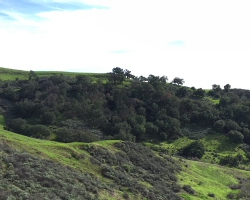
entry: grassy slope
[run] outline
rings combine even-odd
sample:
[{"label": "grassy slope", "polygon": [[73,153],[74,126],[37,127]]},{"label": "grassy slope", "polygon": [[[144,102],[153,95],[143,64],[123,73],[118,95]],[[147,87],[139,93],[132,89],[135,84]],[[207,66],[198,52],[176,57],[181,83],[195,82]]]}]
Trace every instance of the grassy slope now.
[{"label": "grassy slope", "polygon": [[[30,71],[19,70],[11,69],[0,67],[0,79],[3,80],[16,80],[17,78],[20,80],[28,80]],[[72,72],[54,71],[35,71],[38,77],[49,76],[55,75],[59,75],[61,74],[67,76],[85,75],[89,76],[93,78],[100,78],[106,74],[98,73],[90,73]]]},{"label": "grassy slope", "polygon": [[[51,159],[62,164],[75,168],[81,171],[89,172],[96,175],[104,181],[110,181],[101,177],[99,168],[92,165],[88,159],[76,159],[77,156],[82,155],[88,156],[88,153],[81,148],[82,146],[91,145],[100,145],[112,151],[116,151],[116,149],[111,145],[120,141],[101,141],[90,144],[80,143],[74,143],[66,144],[50,141],[34,139],[3,130],[4,119],[1,116],[0,121],[0,140],[5,140],[12,146],[16,148],[30,153],[43,158]],[[184,192],[181,194],[184,199],[213,199],[208,197],[208,193],[214,193],[216,199],[227,199],[226,195],[232,191],[229,186],[238,182],[237,177],[250,177],[250,173],[245,171],[223,167],[217,165],[187,160],[182,160],[183,170],[179,175],[179,181],[181,185],[191,185],[196,192],[196,195],[191,195]],[[203,139],[206,149],[206,153],[201,160],[208,162],[217,162],[217,156],[221,156],[231,154],[242,153],[238,145],[232,145],[224,135],[217,134],[207,136]],[[0,79],[5,80],[28,79],[29,72],[25,71],[0,68]],[[179,149],[192,141],[186,138],[181,138],[171,143],[162,143],[158,145],[159,148],[166,149],[171,153],[175,153]],[[101,74],[95,74],[60,72],[36,72],[37,76],[42,76],[58,74],[62,74],[72,76],[78,74],[94,76],[101,76]],[[112,196],[106,196],[110,194],[102,194],[110,199],[118,199],[119,191]]]},{"label": "grassy slope", "polygon": [[[81,148],[89,144],[83,143],[62,143],[51,141],[37,139],[28,137],[10,132],[2,129],[2,124],[0,127],[0,140],[5,140],[8,144],[17,149],[28,152],[32,154],[43,158],[50,159],[54,161],[59,162],[64,165],[71,166],[69,167],[75,168],[81,171],[85,171],[93,173],[98,176],[99,169],[95,169],[87,159],[81,160],[75,158],[80,155],[88,156],[88,153]],[[101,145],[108,149],[112,151],[112,144],[120,141],[113,140],[111,141],[102,141],[93,143],[93,145]]]},{"label": "grassy slope", "polygon": [[[83,146],[92,145],[101,145],[107,149],[113,152],[112,144],[119,142],[120,141],[106,141],[96,142],[92,144],[80,143],[72,143],[68,144],[50,141],[36,139],[17,134],[7,131],[3,130],[3,124],[4,122],[3,117],[0,117],[0,141],[5,141],[9,145],[15,149],[23,151],[44,159],[48,159],[61,164],[67,166],[74,168],[80,171],[89,173],[94,175],[104,182],[109,183],[113,181],[102,177],[100,173],[100,169],[98,166],[91,164],[89,159],[89,155],[86,151],[82,149]],[[100,199],[109,199],[111,200],[120,199],[121,193],[117,190],[116,192],[111,194],[106,192],[100,195]],[[77,159],[83,156],[88,159]]]},{"label": "grassy slope", "polygon": [[[236,144],[231,142],[224,134],[218,133],[215,133],[207,135],[201,140],[203,142],[206,151],[204,156],[201,159],[202,161],[210,163],[218,163],[219,161],[219,157],[223,157],[223,156],[240,154],[244,156],[245,158],[245,154],[241,147],[242,144]],[[177,154],[178,150],[179,150],[191,143],[193,140],[186,137],[182,137],[170,143],[168,142],[162,142],[158,144],[154,144],[146,143],[147,145],[157,149],[158,150],[165,150],[169,152],[171,154]]]},{"label": "grassy slope", "polygon": [[224,167],[214,164],[205,163],[196,161],[185,160],[183,170],[179,175],[179,183],[182,185],[189,185],[195,190],[196,194],[194,195],[186,194],[182,194],[183,199],[190,199],[194,200],[203,199],[214,199],[207,194],[214,194],[215,199],[227,199],[227,195],[230,193],[237,193],[239,190],[232,190],[229,186],[240,183],[237,178],[245,178],[250,177],[250,172],[241,170]]},{"label": "grassy slope", "polygon": [[[250,172],[242,170],[231,168],[221,166],[217,164],[219,161],[219,157],[230,155],[235,155],[239,153],[244,156],[244,152],[241,150],[240,145],[235,144],[231,142],[226,136],[218,133],[213,133],[215,134],[208,135],[204,138],[202,140],[205,146],[206,151],[205,155],[201,159],[202,162],[183,159],[178,159],[182,161],[182,166],[183,171],[179,175],[179,181],[180,185],[189,185],[196,191],[196,195],[191,195],[186,193],[181,195],[185,199],[190,199],[194,200],[203,199],[214,199],[208,196],[209,193],[213,193],[216,199],[227,199],[227,194],[232,193],[236,193],[239,191],[230,189],[229,186],[240,183],[237,178],[246,178],[250,177]],[[144,143],[159,152],[168,152],[171,154],[176,154],[178,150],[186,146],[194,140],[188,139],[187,137],[183,137],[178,139],[171,143],[166,142],[158,143],[160,144]]]},{"label": "grassy slope", "polygon": [[[3,130],[3,125],[4,121],[2,117],[0,120],[1,124],[0,129],[0,140],[5,140],[10,145],[20,150],[26,151],[34,155],[44,158],[51,159],[62,164],[75,168],[81,171],[85,171],[93,174],[105,181],[110,181],[101,177],[99,167],[94,167],[88,159],[76,159],[77,156],[82,155],[88,156],[87,152],[80,147],[90,145],[100,145],[108,149],[113,152],[117,150],[111,145],[120,141],[105,141],[95,142],[91,144],[79,143],[71,143],[67,144],[50,141],[34,139]],[[237,177],[250,177],[250,173],[234,169],[223,167],[217,165],[187,160],[181,160],[183,171],[178,175],[180,185],[191,185],[196,192],[195,196],[184,192],[180,194],[184,199],[213,199],[207,195],[212,192],[217,199],[226,199],[227,194],[232,191],[229,187],[230,185],[238,183]],[[107,196],[108,194],[102,194],[109,199],[119,199],[119,190],[117,193],[112,196]],[[178,145],[181,145],[180,140]]]},{"label": "grassy slope", "polygon": [[19,78],[20,80],[27,79],[28,79],[29,72],[27,71],[19,70],[11,69],[0,67],[0,79],[3,80],[16,80],[14,79]]}]

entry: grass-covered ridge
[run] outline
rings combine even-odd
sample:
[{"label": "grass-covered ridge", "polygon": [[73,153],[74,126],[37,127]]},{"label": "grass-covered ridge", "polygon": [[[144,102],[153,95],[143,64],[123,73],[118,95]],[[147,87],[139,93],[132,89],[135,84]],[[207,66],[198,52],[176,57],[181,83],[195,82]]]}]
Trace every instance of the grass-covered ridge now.
[{"label": "grass-covered ridge", "polygon": [[[14,162],[15,154],[26,152],[27,157],[32,156],[71,168],[80,173],[87,173],[106,184],[97,186],[98,190],[94,192],[92,198],[103,199],[106,195],[112,199],[177,199],[181,196],[185,199],[199,199],[214,198],[223,199],[244,197],[248,198],[247,188],[249,183],[247,172],[219,166],[223,165],[247,170],[250,162],[250,91],[231,88],[229,84],[223,89],[215,84],[211,90],[182,87],[183,79],[178,79],[169,83],[166,76],[135,77],[129,70],[114,68],[111,73],[103,74],[59,72],[39,72],[2,69],[0,76],[0,114],[5,115],[0,119],[3,129],[0,137],[3,142],[3,161],[2,166],[8,166],[7,161]],[[153,152],[137,143],[141,143],[152,148]],[[8,152],[13,153],[11,161],[7,159]],[[183,157],[179,160],[180,155],[195,161],[186,161]],[[20,173],[13,170],[14,175]],[[175,162],[169,156],[174,156]],[[178,181],[175,174],[179,174]],[[113,191],[108,189],[112,185]],[[232,170],[236,175],[230,173]]]},{"label": "grass-covered ridge", "polygon": [[[131,199],[153,199],[157,198],[168,199],[180,199],[176,193],[181,189],[176,183],[177,179],[175,174],[179,169],[178,165],[169,157],[162,158],[158,157],[155,153],[139,144],[112,140],[113,141],[103,141],[91,143],[71,143],[65,144],[57,142],[36,139],[27,137],[3,130],[0,130],[0,151],[2,171],[0,175],[1,180],[0,191],[3,192],[4,197],[14,197],[20,199],[33,196],[43,199],[49,198],[58,199],[63,199],[62,196],[66,199]],[[73,188],[67,184],[71,185],[76,176],[79,177],[77,182]],[[27,185],[25,185],[28,180],[30,191],[26,189]],[[35,175],[32,167],[37,165]],[[69,194],[66,194],[63,190],[68,190]],[[92,177],[89,181],[85,176]],[[11,184],[14,179],[16,184]],[[71,168],[73,172],[67,171]],[[84,187],[80,193],[79,189]],[[11,173],[13,176],[7,175]],[[68,177],[67,181],[64,177]]]},{"label": "grass-covered ridge", "polygon": [[[10,80],[8,81],[15,80],[28,80],[29,78],[30,71],[21,70],[5,68],[4,67],[0,67],[0,80]],[[100,78],[105,78],[105,73],[94,73],[78,72],[74,72],[56,71],[34,71],[37,76],[40,77],[44,77],[56,75],[62,75],[72,77],[74,77],[78,75],[88,76],[94,78],[94,80]]]},{"label": "grass-covered ridge", "polygon": [[[184,163],[182,172],[178,175],[181,185],[186,185],[190,186],[196,192],[193,194],[182,194],[183,199],[190,199],[194,200],[203,199],[231,199],[228,197],[232,197],[237,195],[240,196],[240,192],[241,186],[237,187],[233,187],[239,184],[243,180],[249,180],[250,176],[250,172],[241,170],[224,167],[214,164],[205,163],[196,161],[187,160],[183,160]],[[240,198],[235,198],[238,199]]]},{"label": "grass-covered ridge", "polygon": [[[77,173],[89,174],[97,183],[101,181],[108,186],[113,183],[117,185],[123,184],[119,189],[114,187],[112,192],[108,190],[102,190],[102,186],[95,185],[98,189],[98,196],[93,195],[92,198],[101,199],[124,199],[128,196],[132,199],[143,199],[143,195],[127,189],[131,184],[135,184],[136,190],[144,191],[144,186],[148,190],[154,188],[153,175],[155,170],[160,170],[160,165],[153,164],[153,160],[148,162],[154,165],[146,167],[143,163],[145,153],[146,156],[148,150],[141,146],[139,150],[136,144],[122,142],[114,140],[89,143],[61,143],[31,138],[16,134],[5,130],[0,130],[1,151],[1,155],[7,155],[8,152],[15,151],[14,155],[19,155],[31,160],[30,162],[34,164],[43,160],[51,160],[57,167],[57,164],[75,169]],[[228,193],[237,194],[240,190],[234,190],[229,187],[238,184],[240,178],[246,178],[250,177],[250,173],[245,171],[238,170],[207,163],[182,159],[177,159],[177,164],[181,169],[178,174],[178,182],[179,186],[175,183],[174,190],[184,199],[212,199],[211,195],[218,199],[227,199]],[[144,178],[133,182],[133,175],[140,173],[144,174],[148,170],[149,170],[144,176]],[[189,193],[183,189],[186,185],[190,186],[194,190],[194,194]],[[170,162],[168,165],[172,162],[166,154],[159,154]],[[7,195],[10,194],[12,190],[8,190],[4,193]],[[152,199],[156,196],[152,196],[145,199]],[[149,152],[148,156],[152,158],[152,154]],[[20,190],[19,195],[24,195]],[[125,161],[129,157],[130,162]],[[172,181],[176,180],[173,175]],[[14,162],[11,159],[7,162]],[[118,165],[119,162],[125,164]],[[51,170],[50,173],[56,173]],[[167,182],[161,182],[161,185]],[[159,171],[155,172],[159,175]],[[156,160],[159,161],[156,155]],[[62,186],[67,188],[67,185]],[[163,165],[164,169],[167,167]],[[162,199],[168,199],[167,197]]]}]

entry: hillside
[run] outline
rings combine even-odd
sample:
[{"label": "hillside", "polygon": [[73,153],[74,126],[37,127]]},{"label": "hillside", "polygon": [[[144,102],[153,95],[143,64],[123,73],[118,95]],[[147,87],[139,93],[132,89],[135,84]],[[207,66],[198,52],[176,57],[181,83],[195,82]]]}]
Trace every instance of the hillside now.
[{"label": "hillside", "polygon": [[130,71],[117,68],[106,74],[94,74],[59,72],[41,72],[13,70],[0,68],[0,105],[1,123],[0,144],[1,148],[2,184],[0,190],[3,199],[10,197],[14,199],[34,199],[33,195],[39,195],[35,198],[54,199],[109,199],[232,199],[248,198],[249,173],[250,151],[250,91],[241,89],[232,89],[229,84],[225,85],[223,90],[219,85],[214,84],[211,90],[182,87],[184,80],[177,77],[169,83],[166,76],[135,77]]},{"label": "hillside", "polygon": [[104,141],[96,143],[75,143],[65,144],[29,138],[5,131],[1,131],[0,135],[1,161],[1,179],[0,183],[1,199],[7,199],[7,197],[12,197],[18,199],[112,199],[154,199],[158,198],[165,199],[180,199],[174,192],[179,192],[180,188],[177,183],[176,172],[180,171],[180,167],[176,165],[175,161],[168,157],[159,157],[147,148],[134,143],[117,141]]},{"label": "hillside", "polygon": [[[171,158],[166,154],[161,154],[160,157],[147,148],[135,143],[116,141],[104,141],[89,143],[68,143],[68,144],[30,138],[7,131],[0,130],[0,138],[1,174],[0,189],[1,199],[7,199],[8,196],[14,199],[146,199],[155,199],[161,196],[161,199],[179,199],[177,196],[187,199],[210,199],[214,196],[218,199],[227,199],[228,194],[232,193],[235,194],[239,193],[239,188],[246,188],[244,181],[248,181],[250,176],[250,172],[243,171],[206,163],[181,159],[175,159]],[[236,186],[241,182],[244,186]],[[184,187],[191,186],[191,190]],[[236,188],[238,190],[233,190],[229,187]],[[183,190],[183,186],[187,191]]]}]

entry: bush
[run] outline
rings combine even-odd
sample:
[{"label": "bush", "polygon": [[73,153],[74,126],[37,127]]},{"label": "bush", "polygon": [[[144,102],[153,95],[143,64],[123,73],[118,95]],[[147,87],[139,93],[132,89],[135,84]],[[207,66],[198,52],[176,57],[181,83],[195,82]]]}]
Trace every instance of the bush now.
[{"label": "bush", "polygon": [[193,189],[192,188],[190,185],[184,185],[183,187],[183,191],[184,190],[190,194],[195,194],[195,190]]},{"label": "bush", "polygon": [[84,131],[76,130],[68,128],[63,127],[63,128],[58,129],[56,132],[56,139],[54,140],[61,142],[69,143],[70,142],[91,142],[99,140],[99,138],[93,133],[89,131]]},{"label": "bush", "polygon": [[195,157],[200,158],[204,155],[205,151],[204,144],[202,142],[198,141],[195,141],[193,142],[187,146],[182,149],[179,154],[183,156],[191,157]]},{"label": "bush", "polygon": [[224,120],[218,120],[214,123],[213,128],[215,131],[222,131],[224,129],[225,125],[225,124]]},{"label": "bush", "polygon": [[226,120],[225,125],[226,132],[227,131],[236,130],[240,130],[241,129],[237,122],[234,121],[230,119],[228,120]]},{"label": "bush", "polygon": [[17,133],[27,135],[27,121],[25,119],[19,118],[15,118],[17,119],[13,119],[10,123],[9,126],[11,130]]},{"label": "bush", "polygon": [[244,138],[244,135],[240,132],[236,130],[232,130],[228,132],[228,137],[232,142],[237,143],[242,143]]},{"label": "bush", "polygon": [[43,139],[51,135],[52,132],[51,131],[47,126],[36,124],[38,125],[31,125],[27,126],[27,129],[28,135],[36,138],[41,138]]},{"label": "bush", "polygon": [[215,195],[214,193],[208,193],[209,198],[210,197],[213,197],[214,199]]},{"label": "bush", "polygon": [[243,160],[243,156],[239,154],[235,155],[237,156],[228,156],[221,158],[219,164],[223,165],[227,165],[231,167],[235,167],[239,165],[239,163]]},{"label": "bush", "polygon": [[39,158],[34,157],[27,153],[20,152],[13,149],[5,143],[1,141],[0,146],[1,151],[0,158],[0,199],[6,200],[7,199],[44,199],[82,199],[97,200],[99,191],[105,191],[112,193],[114,188],[110,184],[106,184],[88,172],[81,172],[54,162]]}]

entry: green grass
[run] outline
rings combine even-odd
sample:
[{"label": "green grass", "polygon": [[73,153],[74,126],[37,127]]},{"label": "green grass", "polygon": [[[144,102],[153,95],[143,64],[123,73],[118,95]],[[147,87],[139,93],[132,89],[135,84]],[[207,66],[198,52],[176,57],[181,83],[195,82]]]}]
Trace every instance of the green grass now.
[{"label": "green grass", "polygon": [[[74,77],[77,75],[83,75],[91,77],[93,81],[98,81],[99,79],[104,82],[107,78],[105,73],[91,73],[77,72],[73,72],[55,71],[35,71],[38,77],[50,76],[57,75],[62,75],[67,76]],[[16,79],[23,80],[28,80],[30,71],[19,70],[11,69],[0,67],[0,80],[18,80]]]},{"label": "green grass", "polygon": [[[233,168],[224,167],[217,164],[211,164],[214,162],[219,162],[218,157],[221,156],[230,155],[239,153],[243,154],[243,152],[240,148],[240,145],[234,144],[224,135],[219,133],[215,133],[207,136],[202,140],[205,146],[206,150],[206,154],[202,157],[201,161],[195,161],[175,158],[180,161],[181,161],[183,170],[178,174],[179,183],[181,186],[185,185],[189,185],[197,192],[193,195],[189,194],[183,191],[181,193],[182,198],[188,200],[213,199],[227,199],[227,195],[230,193],[234,193],[239,191],[230,189],[230,186],[239,182],[237,177],[250,177],[250,172],[237,169]],[[149,143],[145,143],[146,145],[159,152],[166,150],[170,153],[175,154],[180,149],[190,144],[193,140],[186,138],[188,137],[183,137],[178,139],[171,143],[165,142],[160,143],[156,144]],[[216,196],[213,198],[208,196],[209,193]]]},{"label": "green grass", "polygon": [[[202,139],[201,140],[205,147],[205,155],[200,159],[203,161],[210,163],[219,163],[219,159],[224,156],[241,154],[244,158],[245,157],[245,153],[241,148],[242,145],[231,142],[225,134],[221,133],[215,133],[207,135]],[[195,140],[190,139],[187,137],[182,137],[172,142],[163,142],[155,144],[149,143],[144,143],[148,146],[157,151],[166,151],[173,155],[179,154],[178,153],[178,151],[189,144]]]},{"label": "green grass", "polygon": [[210,97],[204,97],[204,99],[205,99],[212,102],[212,103],[216,105],[220,103],[220,99],[218,99]]},{"label": "green grass", "polygon": [[18,78],[20,80],[28,79],[29,75],[29,72],[28,71],[20,70],[11,69],[0,67],[0,79],[3,80],[16,80]]},{"label": "green grass", "polygon": [[215,199],[227,199],[227,195],[231,192],[237,192],[239,191],[230,189],[230,186],[239,182],[237,177],[250,177],[250,172],[240,170],[236,169],[228,168],[217,165],[195,161],[185,160],[183,163],[183,171],[178,175],[179,179],[179,183],[182,185],[189,185],[195,190],[195,194],[193,195],[182,192],[181,196],[185,199],[197,200],[200,199],[214,199],[208,196],[209,193],[213,193],[215,195]]},{"label": "green grass", "polygon": [[[3,116],[0,116],[0,139],[5,141],[14,148],[25,151],[37,156],[55,161],[67,166],[86,172],[93,174],[105,182],[109,182],[110,180],[103,178],[100,174],[100,168],[97,166],[92,164],[89,159],[89,154],[84,149],[84,147],[95,145],[101,146],[113,152],[119,151],[112,145],[121,141],[117,140],[108,140],[89,143],[81,143],[77,142],[73,143],[61,143],[52,141],[42,140],[27,137],[4,130],[3,131],[4,121]],[[182,170],[178,175],[179,183],[181,186],[186,185],[190,185],[195,190],[195,194],[193,195],[187,193],[182,190],[179,194],[185,199],[197,200],[200,199],[227,199],[227,195],[231,192],[238,192],[235,190],[231,190],[229,186],[238,183],[237,177],[250,177],[250,172],[231,168],[224,167],[214,164],[175,158],[182,163]],[[215,134],[209,135],[203,139],[207,151],[208,151],[206,155],[210,155],[214,152],[225,155],[232,153],[241,152],[239,145],[233,145],[223,134]],[[155,145],[150,143],[145,144],[149,146],[157,146],[157,148],[166,149],[173,152],[194,141],[184,137],[174,141],[173,143],[168,143],[166,142]],[[113,199],[119,199],[122,194],[118,191],[112,196],[108,196],[104,193],[100,195],[104,197],[102,198]],[[208,197],[208,193],[214,193],[215,198]],[[147,183],[142,182],[141,184],[145,185],[149,188],[152,186]],[[85,159],[79,159],[82,155]]]},{"label": "green grass", "polygon": [[[2,125],[1,123],[0,132],[0,139],[5,141],[11,146],[17,149],[28,152],[36,156],[37,156],[55,161],[67,166],[78,169],[78,170],[92,173],[98,175],[99,169],[94,167],[93,166],[88,159],[77,159],[77,157],[84,156],[88,158],[88,153],[81,148],[86,145],[91,145],[86,143],[62,143],[51,141],[37,139],[28,137],[10,132],[2,129]],[[1,116],[0,121],[2,123],[2,118]],[[94,145],[96,144],[91,144]]]}]

